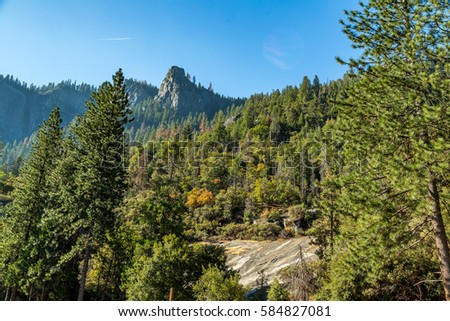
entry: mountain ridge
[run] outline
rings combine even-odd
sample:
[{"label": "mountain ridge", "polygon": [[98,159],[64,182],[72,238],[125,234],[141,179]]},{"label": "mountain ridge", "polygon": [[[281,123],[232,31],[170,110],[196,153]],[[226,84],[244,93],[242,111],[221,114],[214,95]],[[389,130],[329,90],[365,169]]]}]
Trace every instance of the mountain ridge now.
[{"label": "mountain ridge", "polygon": [[[32,135],[43,121],[46,120],[51,110],[57,106],[60,107],[64,125],[70,123],[76,115],[84,114],[84,105],[96,87],[85,84],[78,85],[70,81],[63,81],[58,84],[52,83],[45,86],[38,87],[21,82],[13,77],[0,75],[0,112],[2,116],[0,120],[0,137],[6,144],[21,140]],[[241,99],[225,97],[192,82],[187,78],[183,68],[172,65],[159,88],[146,82],[130,78],[125,81],[130,100],[130,106],[133,111],[141,103],[147,101],[153,101],[153,103],[160,104],[162,108],[169,108],[180,118],[192,113],[199,113],[204,112],[209,116],[213,115],[219,110],[234,104],[242,103]],[[144,124],[135,123],[131,125],[137,128]]]}]

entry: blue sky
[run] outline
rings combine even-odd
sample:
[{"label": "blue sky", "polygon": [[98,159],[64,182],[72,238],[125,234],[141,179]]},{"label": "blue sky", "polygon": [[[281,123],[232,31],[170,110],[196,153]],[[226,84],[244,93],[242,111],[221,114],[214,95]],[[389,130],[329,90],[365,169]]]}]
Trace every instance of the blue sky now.
[{"label": "blue sky", "polygon": [[205,86],[211,82],[215,91],[225,95],[245,97],[253,93],[270,92],[274,89],[281,89],[288,85],[298,85],[305,74],[311,77],[317,74],[322,82],[341,77],[346,69],[335,62],[335,56],[347,57],[356,55],[337,20],[343,17],[343,10],[357,7],[357,1],[315,0],[133,0],[124,1],[109,0],[0,0],[0,74],[11,74],[23,81],[39,85],[69,79],[96,85],[108,80],[119,67],[123,68],[125,76],[147,81],[158,86],[171,65],[181,66]]}]

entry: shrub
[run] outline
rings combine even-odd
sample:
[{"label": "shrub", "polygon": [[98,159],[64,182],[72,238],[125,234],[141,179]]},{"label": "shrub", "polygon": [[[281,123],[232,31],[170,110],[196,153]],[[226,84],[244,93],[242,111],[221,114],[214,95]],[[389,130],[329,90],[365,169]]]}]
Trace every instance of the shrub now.
[{"label": "shrub", "polygon": [[269,289],[268,294],[268,300],[271,301],[289,301],[288,293],[287,292],[279,282],[276,278],[272,283]]},{"label": "shrub", "polygon": [[231,223],[221,228],[220,233],[221,236],[230,239],[245,239],[247,234],[246,232],[248,228],[249,223],[239,224],[235,223]]},{"label": "shrub", "polygon": [[239,277],[237,273],[232,273],[229,275],[215,267],[210,267],[204,270],[202,275],[193,287],[193,290],[196,298],[200,301],[241,301],[245,300],[246,289],[239,283]]},{"label": "shrub", "polygon": [[171,288],[174,288],[175,300],[194,300],[193,286],[200,278],[204,272],[205,266],[212,266],[219,271],[226,271],[224,249],[218,246],[202,245],[190,246],[187,242],[173,235],[166,235],[161,242],[154,243],[150,254],[135,255],[133,265],[127,272],[128,279],[124,287],[125,288],[128,300],[167,300]]}]

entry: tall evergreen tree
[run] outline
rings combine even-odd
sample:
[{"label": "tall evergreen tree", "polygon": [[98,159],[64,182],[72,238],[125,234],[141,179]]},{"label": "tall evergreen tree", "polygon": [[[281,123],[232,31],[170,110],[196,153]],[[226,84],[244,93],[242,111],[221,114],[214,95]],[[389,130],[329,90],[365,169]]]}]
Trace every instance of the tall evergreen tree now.
[{"label": "tall evergreen tree", "polygon": [[301,84],[299,89],[300,99],[303,101],[307,101],[312,99],[312,93],[313,95],[311,83],[308,77],[306,76],[304,76]]},{"label": "tall evergreen tree", "polygon": [[77,182],[74,180],[76,171],[80,160],[73,137],[72,128],[68,128],[68,136],[62,140],[62,153],[60,159],[56,161],[55,165],[48,178],[49,188],[44,218],[40,224],[41,239],[39,244],[44,254],[40,263],[45,271],[40,299],[63,300],[75,300],[77,297],[75,293],[78,287],[79,264],[80,250],[77,246],[77,238],[80,228],[75,224],[79,207],[76,201]]},{"label": "tall evergreen tree", "polygon": [[123,73],[120,69],[113,77],[113,83],[107,82],[103,83],[97,92],[93,93],[91,99],[86,103],[87,111],[81,118],[74,131],[79,159],[74,179],[76,183],[76,204],[77,216],[73,224],[79,226],[78,243],[83,249],[83,260],[81,272],[78,300],[83,300],[87,273],[91,256],[97,251],[106,240],[108,234],[113,232],[117,224],[117,215],[115,210],[122,200],[127,187],[125,146],[124,139],[124,127],[130,120],[129,116],[130,112],[128,97],[125,88]]},{"label": "tall evergreen tree", "polygon": [[[449,214],[441,207],[448,194],[448,186],[450,138],[449,96],[450,80],[449,74],[450,36],[448,23],[450,11],[447,1],[431,1],[409,0],[392,2],[374,0],[362,5],[361,9],[347,12],[347,20],[343,22],[345,32],[355,47],[363,50],[360,59],[351,59],[347,64],[359,73],[358,83],[347,93],[349,97],[339,111],[337,135],[343,144],[344,174],[337,180],[335,175],[328,183],[331,188],[339,187],[337,199],[331,200],[329,209],[341,214],[341,236],[331,264],[332,298],[354,298],[351,294],[343,294],[339,289],[351,285],[346,291],[362,295],[356,298],[366,298],[383,287],[376,279],[377,275],[394,267],[404,265],[397,275],[389,275],[390,280],[397,278],[400,283],[405,274],[403,270],[414,269],[414,247],[421,253],[428,244],[427,224],[430,225],[437,252],[445,298],[450,301],[450,254],[443,216]],[[374,296],[379,298],[389,294],[390,288],[384,285],[384,293]],[[421,276],[433,269],[430,265]],[[428,250],[430,263],[433,251]]]},{"label": "tall evergreen tree", "polygon": [[20,170],[20,174],[14,185],[14,201],[7,210],[7,216],[5,220],[5,227],[2,237],[2,273],[4,273],[5,283],[11,288],[6,299],[15,300],[18,289],[31,294],[34,281],[40,281],[33,276],[41,276],[41,271],[32,274],[31,265],[38,260],[40,252],[38,247],[40,235],[40,222],[47,204],[47,197],[49,190],[48,177],[61,153],[62,129],[59,108],[55,108],[51,113],[49,118],[38,131],[33,148],[28,160]]},{"label": "tall evergreen tree", "polygon": [[321,87],[319,79],[317,75],[315,75],[313,81],[312,85],[312,89],[317,99],[318,98],[319,98],[320,91],[320,87]]}]

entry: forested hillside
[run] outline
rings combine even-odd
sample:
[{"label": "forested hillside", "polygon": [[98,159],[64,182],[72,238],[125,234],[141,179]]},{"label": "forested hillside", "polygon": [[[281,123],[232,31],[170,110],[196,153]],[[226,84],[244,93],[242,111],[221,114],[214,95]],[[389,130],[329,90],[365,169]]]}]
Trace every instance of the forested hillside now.
[{"label": "forested hillside", "polygon": [[[172,288],[177,300],[249,300],[248,289],[239,284],[239,275],[226,266],[226,253],[219,241],[239,239],[259,241],[308,235],[318,247],[318,260],[300,262],[282,269],[268,291],[268,300],[450,300],[449,203],[450,63],[449,8],[445,1],[409,1],[384,3],[370,1],[358,10],[347,12],[342,24],[344,32],[362,55],[358,58],[338,61],[348,66],[349,72],[341,79],[324,83],[316,76],[299,78],[299,83],[270,93],[255,94],[243,100],[224,97],[195,83],[181,68],[172,67],[158,90],[141,82],[125,80],[121,70],[98,88],[93,88],[84,112],[67,127],[59,108],[54,109],[36,134],[30,156],[13,163],[13,170],[0,171],[0,193],[6,206],[0,219],[0,292],[8,300],[166,300]],[[267,290],[262,280],[259,291]]]},{"label": "forested hillside", "polygon": [[[29,153],[39,125],[46,119],[53,108],[58,105],[65,126],[74,121],[75,117],[83,114],[85,110],[84,105],[96,87],[85,84],[78,85],[70,80],[38,87],[24,83],[8,75],[4,77],[0,75],[0,111],[3,115],[0,121],[0,138],[4,141],[3,153],[0,157],[0,164],[5,164],[6,170],[17,174],[17,169]],[[214,93],[211,83],[208,90],[199,83],[194,83],[194,79],[180,67],[172,66],[158,88],[144,81],[139,81],[131,78],[125,80],[126,89],[130,99],[130,108],[133,112],[134,121],[126,125],[126,135],[129,140],[135,142],[148,142],[157,129],[163,130],[177,126],[187,118],[190,123],[198,125],[203,118],[212,118],[218,110],[224,110],[228,107],[241,104],[244,100],[227,97]]]}]

